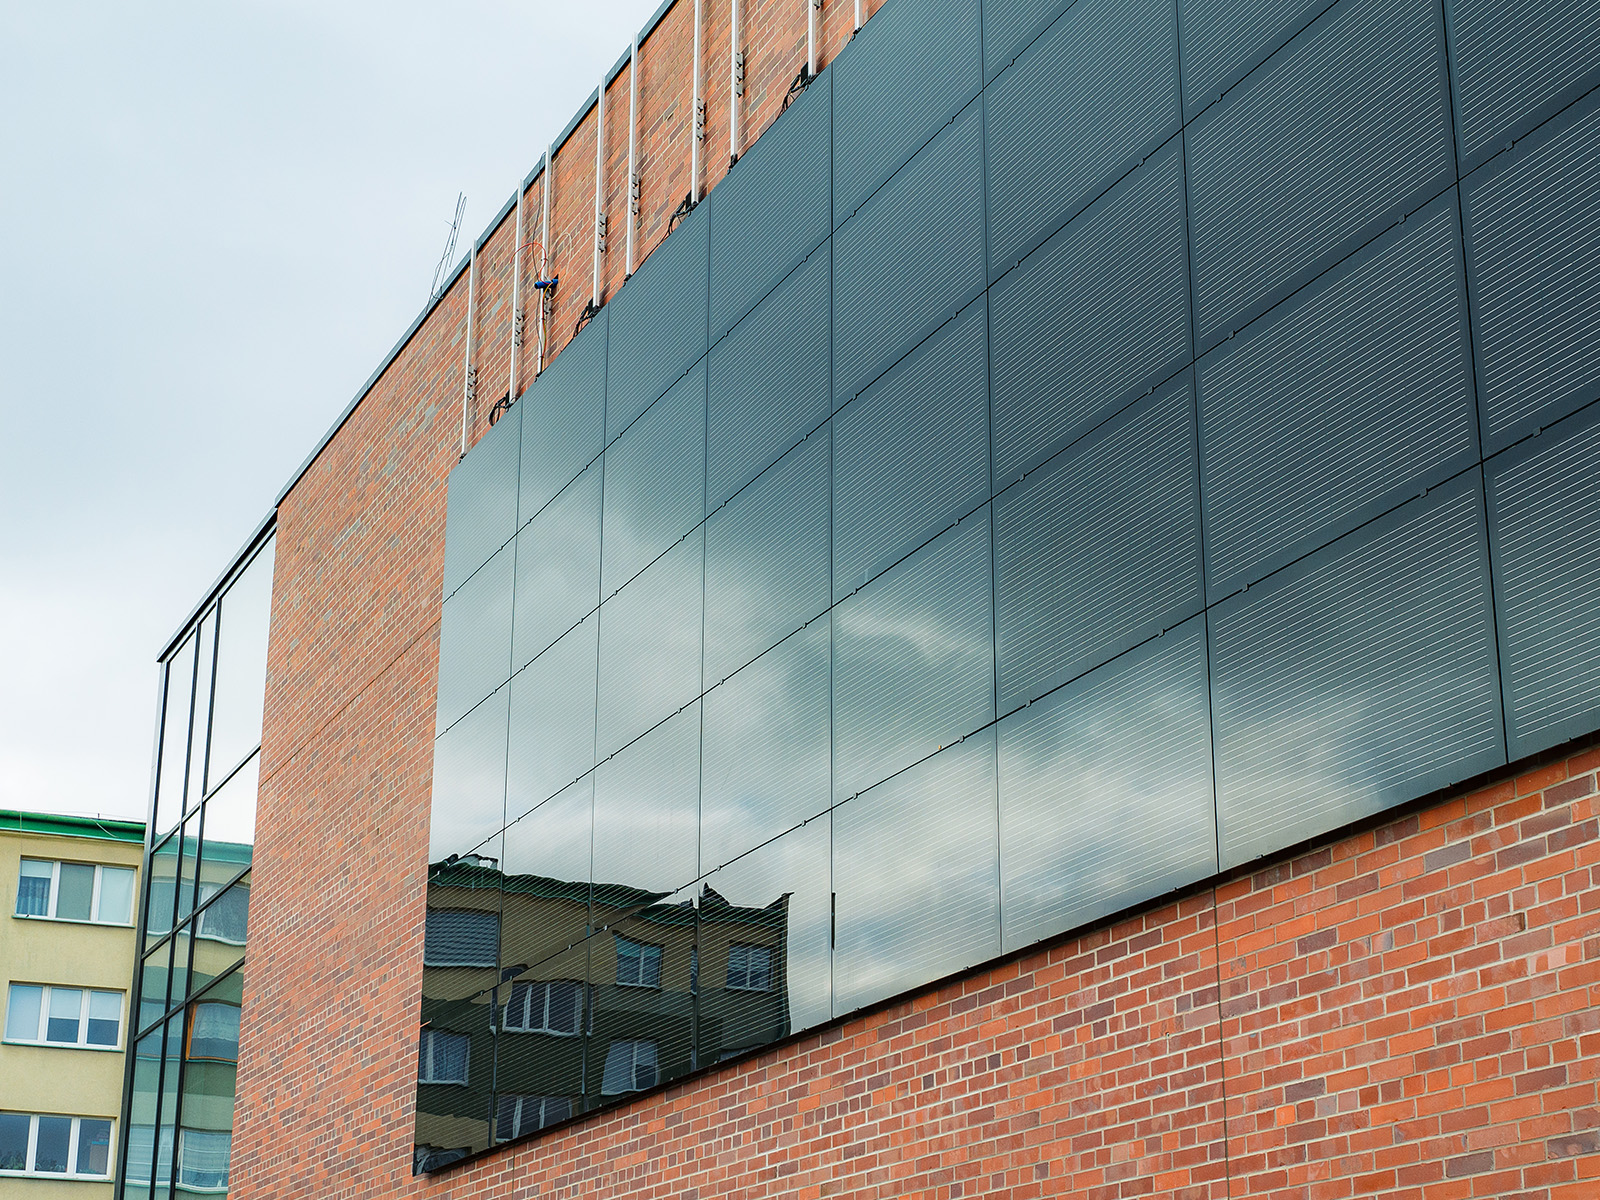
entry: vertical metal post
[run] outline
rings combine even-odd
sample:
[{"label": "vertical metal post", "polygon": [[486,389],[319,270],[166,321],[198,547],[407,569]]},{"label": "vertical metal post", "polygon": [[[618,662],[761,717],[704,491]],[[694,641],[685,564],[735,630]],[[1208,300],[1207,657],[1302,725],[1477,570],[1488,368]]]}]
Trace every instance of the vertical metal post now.
[{"label": "vertical metal post", "polygon": [[862,11],[863,7],[862,0],[854,0],[854,19],[853,30],[858,32],[863,23]]},{"label": "vertical metal post", "polygon": [[692,203],[698,203],[701,197],[700,149],[704,139],[705,111],[702,82],[701,28],[703,23],[702,0],[695,0],[693,10],[694,27],[693,32],[692,102],[693,134],[691,145],[691,165],[690,198]]},{"label": "vertical metal post", "polygon": [[808,0],[807,47],[807,73],[809,78],[814,78],[818,73],[818,22],[823,0]]},{"label": "vertical metal post", "polygon": [[632,43],[629,65],[628,166],[628,216],[625,243],[625,277],[630,277],[634,270],[636,227],[639,213],[640,187],[637,158],[638,41],[636,35]]},{"label": "vertical metal post", "polygon": [[512,290],[512,334],[507,398],[514,403],[517,398],[518,366],[524,331],[524,314],[521,297],[520,267],[524,233],[523,211],[524,193],[523,185],[519,180],[516,202]]},{"label": "vertical metal post", "polygon": [[741,0],[731,0],[730,39],[729,159],[731,168],[742,152],[741,133],[741,102],[744,92],[745,59],[741,46]]},{"label": "vertical metal post", "polygon": [[540,241],[541,251],[539,279],[547,285],[539,290],[539,318],[536,375],[541,374],[545,364],[547,319],[551,293],[549,286],[551,197],[553,189],[553,147],[547,144],[544,166],[541,204],[542,208]]},{"label": "vertical metal post", "polygon": [[460,455],[464,457],[468,450],[469,412],[475,389],[475,369],[473,364],[476,258],[477,242],[473,241],[469,259],[469,287],[467,301],[467,323],[463,378]]},{"label": "vertical metal post", "polygon": [[605,102],[606,80],[603,72],[599,84],[596,112],[596,152],[594,218],[595,233],[594,239],[592,294],[592,305],[596,310],[600,307],[602,295],[602,257],[605,251],[604,164],[605,140]]}]

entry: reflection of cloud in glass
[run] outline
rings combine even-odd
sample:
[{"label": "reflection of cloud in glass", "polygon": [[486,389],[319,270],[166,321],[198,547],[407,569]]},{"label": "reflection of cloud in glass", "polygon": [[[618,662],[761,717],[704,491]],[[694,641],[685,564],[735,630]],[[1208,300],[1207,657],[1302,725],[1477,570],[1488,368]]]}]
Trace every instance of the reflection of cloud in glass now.
[{"label": "reflection of cloud in glass", "polygon": [[596,768],[593,876],[597,884],[616,883],[654,891],[668,891],[692,881],[698,874],[700,704],[696,702]]},{"label": "reflection of cloud in glass", "polygon": [[444,602],[441,610],[439,671],[436,730],[442,732],[509,677],[514,546],[505,546]]},{"label": "reflection of cloud in glass", "polygon": [[513,665],[519,668],[597,607],[599,597],[601,470],[594,466],[586,470],[518,533],[516,548],[516,566]]},{"label": "reflection of cloud in glass", "polygon": [[435,740],[429,860],[436,863],[454,853],[466,853],[504,827],[505,749],[508,689],[502,689]]},{"label": "reflection of cloud in glass", "polygon": [[507,760],[506,813],[513,820],[555,794],[587,771],[592,764],[595,727],[596,642],[598,619],[592,614],[537,657],[511,680],[509,751]]}]

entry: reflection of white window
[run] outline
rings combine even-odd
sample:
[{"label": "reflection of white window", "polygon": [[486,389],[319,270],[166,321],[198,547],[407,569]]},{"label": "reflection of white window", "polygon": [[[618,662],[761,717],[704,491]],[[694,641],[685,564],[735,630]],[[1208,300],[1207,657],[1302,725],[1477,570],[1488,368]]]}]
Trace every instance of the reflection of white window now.
[{"label": "reflection of white window", "polygon": [[5,1040],[63,1046],[113,1048],[119,1044],[123,996],[118,992],[12,983],[9,989],[5,1026]]},{"label": "reflection of white window", "polygon": [[178,1181],[181,1187],[195,1190],[214,1191],[226,1191],[229,1181],[228,1165],[231,1148],[231,1132],[184,1129],[179,1132],[178,1149]]},{"label": "reflection of white window", "polygon": [[663,950],[661,946],[638,942],[618,936],[616,940],[617,952],[617,983],[621,985],[657,988],[661,986]]},{"label": "reflection of white window", "polygon": [[247,941],[249,886],[244,883],[234,885],[213,901],[207,903],[218,891],[218,884],[201,882],[200,902],[206,905],[197,917],[196,932],[198,937],[242,946]]},{"label": "reflection of white window", "polygon": [[61,1178],[107,1178],[110,1172],[111,1121],[102,1119],[0,1112],[0,1174],[16,1173]]},{"label": "reflection of white window", "polygon": [[469,1040],[468,1035],[442,1030],[423,1029],[421,1036],[419,1055],[419,1083],[467,1084]]},{"label": "reflection of white window", "polygon": [[508,1141],[568,1118],[572,1115],[572,1100],[566,1097],[501,1095],[497,1103],[496,1139],[500,1141]]},{"label": "reflection of white window", "polygon": [[240,1006],[211,1000],[193,1005],[188,1035],[189,1042],[187,1058],[191,1060],[204,1060],[237,1063],[240,1026]]},{"label": "reflection of white window", "polygon": [[730,949],[726,988],[736,990],[770,991],[772,987],[772,952],[770,947],[753,945],[734,944]]},{"label": "reflection of white window", "polygon": [[510,998],[505,1008],[504,1028],[511,1031],[548,1033],[571,1036],[580,1033],[583,984],[568,980],[517,982],[512,985]]},{"label": "reflection of white window", "polygon": [[472,910],[429,909],[426,915],[424,957],[424,966],[448,966],[495,967],[498,962],[499,938],[499,914],[495,912]]},{"label": "reflection of white window", "polygon": [[19,916],[122,925],[131,923],[134,871],[128,868],[22,858],[15,914]]},{"label": "reflection of white window", "polygon": [[648,1089],[655,1086],[658,1080],[658,1064],[656,1043],[652,1041],[624,1041],[613,1041],[608,1048],[602,1077],[602,1093],[610,1095]]}]

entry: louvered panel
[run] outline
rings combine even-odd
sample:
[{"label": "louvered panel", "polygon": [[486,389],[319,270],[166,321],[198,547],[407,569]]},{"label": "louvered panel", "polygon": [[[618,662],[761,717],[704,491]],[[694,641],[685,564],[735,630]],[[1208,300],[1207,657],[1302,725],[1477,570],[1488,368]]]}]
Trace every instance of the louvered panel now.
[{"label": "louvered panel", "polygon": [[1067,10],[1073,6],[1073,0],[987,0],[982,6],[986,86]]},{"label": "louvered panel", "polygon": [[1191,116],[1220,97],[1330,6],[1334,0],[1180,0],[1180,12],[1185,115]]},{"label": "louvered panel", "polygon": [[447,498],[446,532],[442,592],[447,598],[514,535],[517,527],[517,500],[522,406],[516,406],[489,430],[450,473]]},{"label": "louvered panel", "polygon": [[440,623],[440,660],[435,727],[441,733],[509,678],[511,666],[511,638],[515,545],[505,546],[442,604]]},{"label": "louvered panel", "polygon": [[513,819],[545,802],[587,772],[594,762],[598,618],[592,613],[521,670],[511,681],[510,735],[507,762],[507,814]]},{"label": "louvered panel", "polygon": [[1479,474],[1476,470],[1340,540],[1212,610],[1211,661],[1221,857],[1224,869],[1326,832],[1505,763]]},{"label": "louvered panel", "polygon": [[586,470],[519,532],[516,543],[516,587],[513,624],[512,670],[519,669],[600,604],[601,469],[596,465]]},{"label": "louvered panel", "polygon": [[532,518],[601,453],[603,446],[607,332],[610,314],[603,308],[533,383],[514,407],[524,413],[521,456],[519,526]]}]

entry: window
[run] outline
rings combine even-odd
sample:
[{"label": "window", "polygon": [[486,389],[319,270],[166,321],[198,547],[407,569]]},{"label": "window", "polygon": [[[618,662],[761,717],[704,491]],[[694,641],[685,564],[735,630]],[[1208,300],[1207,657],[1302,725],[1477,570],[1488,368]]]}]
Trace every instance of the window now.
[{"label": "window", "polygon": [[23,858],[15,912],[17,916],[125,925],[131,922],[134,875],[134,869]]},{"label": "window", "polygon": [[654,1087],[658,1080],[658,1064],[656,1043],[652,1041],[614,1041],[608,1048],[602,1079],[602,1093],[609,1095],[644,1090]]},{"label": "window", "polygon": [[550,1033],[567,1036],[577,1035],[581,1030],[581,1017],[583,984],[568,980],[518,982],[512,985],[510,998],[505,1008],[504,1028],[509,1031]]},{"label": "window", "polygon": [[660,946],[637,942],[618,936],[616,940],[617,948],[617,981],[619,985],[657,988],[661,986],[663,950]]},{"label": "window", "polygon": [[770,991],[772,987],[772,953],[770,947],[763,946],[735,944],[730,949],[726,988],[733,990]]},{"label": "window", "polygon": [[231,1132],[184,1129],[179,1132],[178,1149],[178,1182],[181,1187],[200,1190],[226,1191],[229,1180],[228,1166],[231,1147]]},{"label": "window", "polygon": [[501,1095],[497,1106],[496,1140],[507,1141],[528,1134],[570,1117],[573,1112],[572,1100],[567,1097]]},{"label": "window", "polygon": [[111,1120],[95,1118],[11,1113],[0,1113],[0,1173],[6,1173],[85,1178],[107,1178],[110,1172]]},{"label": "window", "polygon": [[[243,946],[247,941],[249,884],[241,883],[231,887],[201,911],[197,920],[196,935],[201,938]],[[200,900],[203,905],[218,892],[218,884],[202,882]]]},{"label": "window", "polygon": [[113,1048],[119,1045],[123,994],[117,992],[12,983],[9,990],[4,1037],[8,1041],[42,1043],[63,1046]]},{"label": "window", "polygon": [[441,1030],[423,1029],[419,1051],[419,1083],[467,1084],[469,1039],[467,1035]]},{"label": "window", "polygon": [[192,1009],[189,1031],[188,1059],[236,1063],[238,1058],[240,1023],[240,1006],[228,1003],[210,1001],[195,1004]]},{"label": "window", "polygon": [[424,966],[448,966],[495,967],[498,962],[499,940],[499,913],[489,911],[429,909],[426,916],[424,958]]}]

